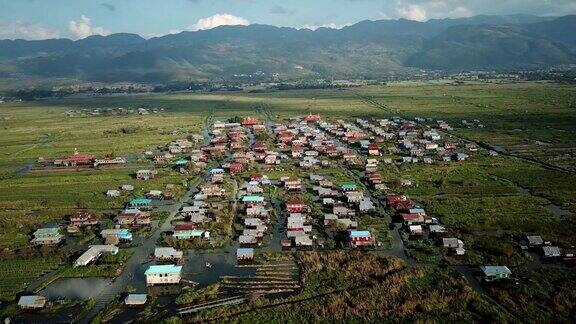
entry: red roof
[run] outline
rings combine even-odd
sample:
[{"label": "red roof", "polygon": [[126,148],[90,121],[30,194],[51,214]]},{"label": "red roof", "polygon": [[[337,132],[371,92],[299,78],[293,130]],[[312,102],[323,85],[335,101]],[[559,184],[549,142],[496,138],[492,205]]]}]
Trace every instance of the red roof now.
[{"label": "red roof", "polygon": [[304,121],[311,122],[318,122],[320,120],[320,116],[318,115],[314,115],[310,114],[304,118],[306,120]]},{"label": "red roof", "polygon": [[75,154],[65,157],[61,158],[62,161],[75,162],[82,162],[89,163],[94,159],[93,155],[89,154]]},{"label": "red roof", "polygon": [[174,231],[183,231],[192,230],[196,228],[197,227],[193,224],[179,224],[174,227]]},{"label": "red roof", "polygon": [[234,162],[236,163],[231,163],[230,168],[230,172],[234,172],[233,173],[241,171],[242,167],[242,164],[238,163]]},{"label": "red roof", "polygon": [[261,174],[255,173],[251,175],[251,180],[254,181],[258,181],[263,179],[263,175]]},{"label": "red roof", "polygon": [[250,117],[245,117],[242,122],[242,125],[247,126],[252,126],[258,124],[259,124],[259,122],[256,118]]},{"label": "red roof", "polygon": [[422,219],[422,215],[418,214],[402,213],[401,216],[405,221],[412,220],[420,220]]},{"label": "red roof", "polygon": [[71,221],[82,221],[89,220],[94,218],[94,214],[92,212],[86,211],[74,211],[70,218]]}]

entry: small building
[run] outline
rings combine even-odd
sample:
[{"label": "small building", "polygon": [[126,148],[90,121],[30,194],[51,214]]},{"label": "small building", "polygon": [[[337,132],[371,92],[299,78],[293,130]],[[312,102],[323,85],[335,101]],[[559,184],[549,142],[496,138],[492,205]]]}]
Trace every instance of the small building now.
[{"label": "small building", "polygon": [[134,190],[134,186],[132,185],[126,184],[121,186],[121,190],[125,191],[130,192]]},{"label": "small building", "polygon": [[18,302],[18,306],[22,309],[32,310],[35,309],[40,309],[45,307],[46,303],[46,298],[42,296],[36,295],[30,295],[28,296],[21,296]]},{"label": "small building", "polygon": [[433,224],[435,225],[430,225],[429,228],[431,234],[438,234],[445,233],[446,231],[445,227],[441,225]]},{"label": "small building", "polygon": [[442,238],[442,243],[443,247],[448,248],[454,248],[452,249],[460,248],[464,247],[464,243],[459,239],[455,238]]},{"label": "small building", "polygon": [[142,180],[147,180],[154,179],[157,175],[157,171],[155,170],[138,170],[136,173],[136,178]]},{"label": "small building", "polygon": [[289,201],[291,202],[286,202],[286,208],[289,213],[300,213],[305,211],[306,207],[303,201]]},{"label": "small building", "polygon": [[253,245],[258,243],[258,239],[256,236],[252,235],[241,235],[238,237],[238,241],[240,244],[249,245]]},{"label": "small building", "polygon": [[420,225],[411,225],[408,227],[410,235],[422,235],[423,233],[423,227]]},{"label": "small building", "polygon": [[288,179],[284,181],[284,188],[288,191],[298,191],[302,190],[303,187],[302,182],[300,179]]},{"label": "small building", "polygon": [[102,166],[106,166],[119,165],[126,164],[127,162],[124,158],[120,157],[116,157],[114,158],[95,159],[94,162],[94,167]]},{"label": "small building", "polygon": [[242,198],[242,202],[246,204],[248,206],[262,205],[264,202],[264,197],[256,195],[247,195]]},{"label": "small building", "polygon": [[111,189],[106,192],[107,197],[119,197],[121,193],[120,192],[120,191],[115,189]]},{"label": "small building", "polygon": [[159,190],[150,190],[146,195],[148,198],[153,199],[162,199],[163,197],[163,192]]},{"label": "small building", "polygon": [[67,166],[83,166],[92,165],[94,160],[94,156],[90,154],[80,154],[76,149],[73,154],[68,156],[62,157],[55,160],[54,163],[56,165]]},{"label": "small building", "polygon": [[77,259],[74,263],[74,267],[81,266],[85,266],[92,262],[96,261],[103,253],[107,253],[115,255],[119,252],[119,248],[114,245],[93,245]]},{"label": "small building", "polygon": [[528,245],[531,247],[536,247],[540,246],[544,244],[544,242],[541,236],[535,235],[528,235],[527,237]]},{"label": "small building", "polygon": [[509,278],[512,273],[508,267],[506,266],[496,266],[489,265],[485,266],[481,266],[480,269],[482,271],[484,279],[487,281],[491,281]]},{"label": "small building", "polygon": [[370,144],[368,147],[368,154],[372,156],[376,156],[380,155],[380,149],[378,145],[379,144]]},{"label": "small building", "polygon": [[76,227],[92,226],[98,224],[98,221],[95,216],[93,212],[82,210],[78,210],[73,212],[70,218],[71,225],[78,226]]},{"label": "small building", "polygon": [[309,236],[304,234],[305,235],[298,235],[294,236],[294,242],[296,247],[309,247],[313,246],[313,241]]},{"label": "small building", "polygon": [[134,209],[132,208],[136,208],[149,207],[152,203],[152,199],[144,198],[138,198],[136,199],[132,199],[128,204],[129,208]]},{"label": "small building", "polygon": [[372,245],[373,243],[370,231],[348,230],[348,234],[350,241],[351,244],[355,246],[361,246]]},{"label": "small building", "polygon": [[171,247],[156,247],[154,253],[154,257],[156,261],[179,261],[181,260],[183,256],[183,252],[175,249]]},{"label": "small building", "polygon": [[242,164],[234,162],[235,163],[231,163],[230,166],[229,171],[230,169],[230,173],[234,174],[238,173],[242,171]]},{"label": "small building", "polygon": [[252,248],[239,248],[238,247],[236,257],[237,255],[237,260],[240,261],[253,260],[254,256],[254,249]]},{"label": "small building", "polygon": [[174,232],[173,236],[177,239],[189,240],[190,239],[206,239],[206,240],[210,238],[210,232],[199,229],[176,229]]},{"label": "small building", "polygon": [[127,229],[122,229],[116,228],[114,229],[105,229],[101,231],[101,234],[103,238],[104,238],[107,245],[114,244],[116,244],[121,241],[131,241],[133,238],[132,233]]},{"label": "small building", "polygon": [[400,215],[404,224],[406,225],[423,224],[425,220],[423,215],[422,214],[412,213],[403,213]]},{"label": "small building", "polygon": [[171,265],[151,265],[145,272],[146,282],[147,286],[162,285],[172,284],[176,284],[180,283],[181,277],[182,266],[169,264]]},{"label": "small building", "polygon": [[144,212],[137,209],[126,209],[119,213],[116,219],[119,225],[128,226],[143,226],[151,224],[151,216],[149,212]]},{"label": "small building", "polygon": [[562,254],[561,250],[559,247],[555,246],[543,246],[542,249],[543,256],[546,258],[559,258]]},{"label": "small building", "polygon": [[34,238],[32,239],[31,243],[35,245],[57,245],[64,239],[63,235],[59,233],[59,228],[55,227],[48,228],[41,228],[37,230],[33,233]]},{"label": "small building", "polygon": [[253,126],[260,123],[257,119],[253,117],[247,116],[248,117],[244,117],[241,123],[242,126],[246,126],[248,127]]},{"label": "small building", "polygon": [[345,183],[341,185],[341,187],[342,191],[346,192],[351,191],[356,191],[357,189],[357,185],[354,183]]},{"label": "small building", "polygon": [[308,123],[318,123],[320,120],[320,116],[316,114],[310,114],[305,117],[304,116],[304,120]]},{"label": "small building", "polygon": [[147,301],[147,295],[145,294],[130,294],[125,298],[124,302],[126,306],[136,307],[145,305]]}]

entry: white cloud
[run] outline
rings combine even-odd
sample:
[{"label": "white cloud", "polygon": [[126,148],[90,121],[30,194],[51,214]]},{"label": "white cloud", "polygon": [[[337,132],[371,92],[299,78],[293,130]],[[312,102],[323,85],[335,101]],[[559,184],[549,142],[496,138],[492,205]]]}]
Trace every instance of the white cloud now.
[{"label": "white cloud", "polygon": [[251,23],[247,19],[229,14],[224,13],[222,14],[216,14],[212,16],[200,19],[194,24],[189,27],[188,30],[194,31],[211,29],[219,26],[228,25],[248,25]]},{"label": "white cloud", "polygon": [[72,35],[77,39],[82,39],[94,35],[101,35],[105,36],[110,34],[111,32],[105,28],[96,26],[92,26],[91,19],[82,14],[80,20],[76,21],[69,21],[69,30]]},{"label": "white cloud", "polygon": [[406,5],[398,6],[396,10],[397,14],[399,17],[417,21],[426,21],[428,18],[427,10],[421,5],[411,4]]},{"label": "white cloud", "polygon": [[345,28],[343,27],[349,26],[352,24],[350,23],[340,24],[332,23],[329,23],[325,24],[307,24],[301,27],[303,28],[300,29],[305,29],[316,30],[320,28],[340,29]]},{"label": "white cloud", "polygon": [[59,33],[55,31],[49,29],[37,24],[32,24],[24,22],[16,21],[18,22],[0,22],[0,39],[17,39],[38,40],[55,38],[59,38]]},{"label": "white cloud", "polygon": [[470,0],[396,0],[394,1],[387,2],[379,13],[379,16],[384,19],[390,19],[403,18],[418,21],[425,21],[430,19],[443,18],[452,18],[469,17],[473,15],[473,10],[470,9],[470,5],[475,4]]}]

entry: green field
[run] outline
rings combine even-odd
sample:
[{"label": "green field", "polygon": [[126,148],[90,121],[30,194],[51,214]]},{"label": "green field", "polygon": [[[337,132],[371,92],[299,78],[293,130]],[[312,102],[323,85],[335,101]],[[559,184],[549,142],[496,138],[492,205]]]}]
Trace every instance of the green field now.
[{"label": "green field", "polygon": [[14,299],[15,295],[29,284],[36,280],[40,276],[56,269],[61,265],[62,261],[60,258],[54,257],[31,257],[33,258],[11,259],[0,260],[0,275],[2,279],[0,282],[0,300],[8,301]]},{"label": "green field", "polygon": [[[517,241],[525,232],[536,232],[564,247],[573,244],[576,228],[574,217],[557,217],[545,207],[551,203],[576,211],[576,183],[574,150],[576,142],[576,87],[547,83],[488,84],[399,83],[386,86],[374,86],[337,90],[299,90],[263,93],[166,94],[89,98],[70,98],[31,102],[3,103],[0,107],[0,248],[19,249],[27,245],[33,231],[44,224],[66,219],[75,208],[89,208],[101,216],[120,208],[132,197],[106,198],[104,192],[124,184],[133,184],[137,189],[135,197],[151,189],[161,189],[171,182],[182,192],[182,182],[190,178],[164,167],[158,179],[147,182],[136,181],[131,174],[136,170],[153,166],[143,156],[143,152],[195,133],[200,134],[204,122],[247,115],[284,121],[293,116],[316,113],[329,120],[362,118],[421,117],[446,120],[455,127],[453,135],[485,144],[500,146],[513,156],[489,157],[474,153],[468,162],[450,164],[382,166],[382,175],[387,183],[402,179],[412,180],[417,186],[409,188],[394,188],[397,192],[411,195],[449,227],[450,231],[464,240],[469,252],[465,263],[503,262],[510,265],[523,264],[528,259],[517,248]],[[97,156],[116,155],[127,157],[131,162],[126,168],[101,170],[52,172],[28,171],[39,157],[49,160],[72,153],[74,149]],[[65,112],[71,109],[132,107],[164,108],[163,113],[148,115],[67,117]],[[323,174],[331,175],[336,183],[354,180],[350,172],[338,166],[322,170]],[[54,266],[50,265],[23,276],[14,287],[18,287]],[[300,174],[292,168],[285,167],[269,174],[271,178]],[[485,128],[462,128],[459,122],[463,120],[479,119]],[[365,224],[382,229],[381,223],[366,219]],[[6,295],[14,294],[17,288],[6,288]],[[464,314],[458,319],[478,319]],[[531,194],[524,194],[522,188],[529,190]]]}]

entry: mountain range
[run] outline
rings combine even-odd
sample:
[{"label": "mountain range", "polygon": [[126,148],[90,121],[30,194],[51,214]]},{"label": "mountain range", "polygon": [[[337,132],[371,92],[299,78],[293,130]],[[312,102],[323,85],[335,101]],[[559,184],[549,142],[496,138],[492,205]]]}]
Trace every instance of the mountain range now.
[{"label": "mountain range", "polygon": [[33,41],[19,40],[0,40],[0,77],[37,78],[71,78],[93,81],[109,81],[164,82],[181,80],[230,79],[242,75],[260,72],[267,75],[276,74],[290,78],[313,76],[341,78],[377,78],[393,74],[412,72],[424,69],[450,71],[534,69],[576,63],[576,16],[544,17],[525,15],[505,16],[476,16],[468,18],[431,20],[424,22],[397,20],[364,21],[339,29],[320,28],[315,31],[265,25],[223,26],[208,30],[181,33],[146,39],[134,34],[119,33],[106,36],[92,36],[81,40],[57,39]]}]

